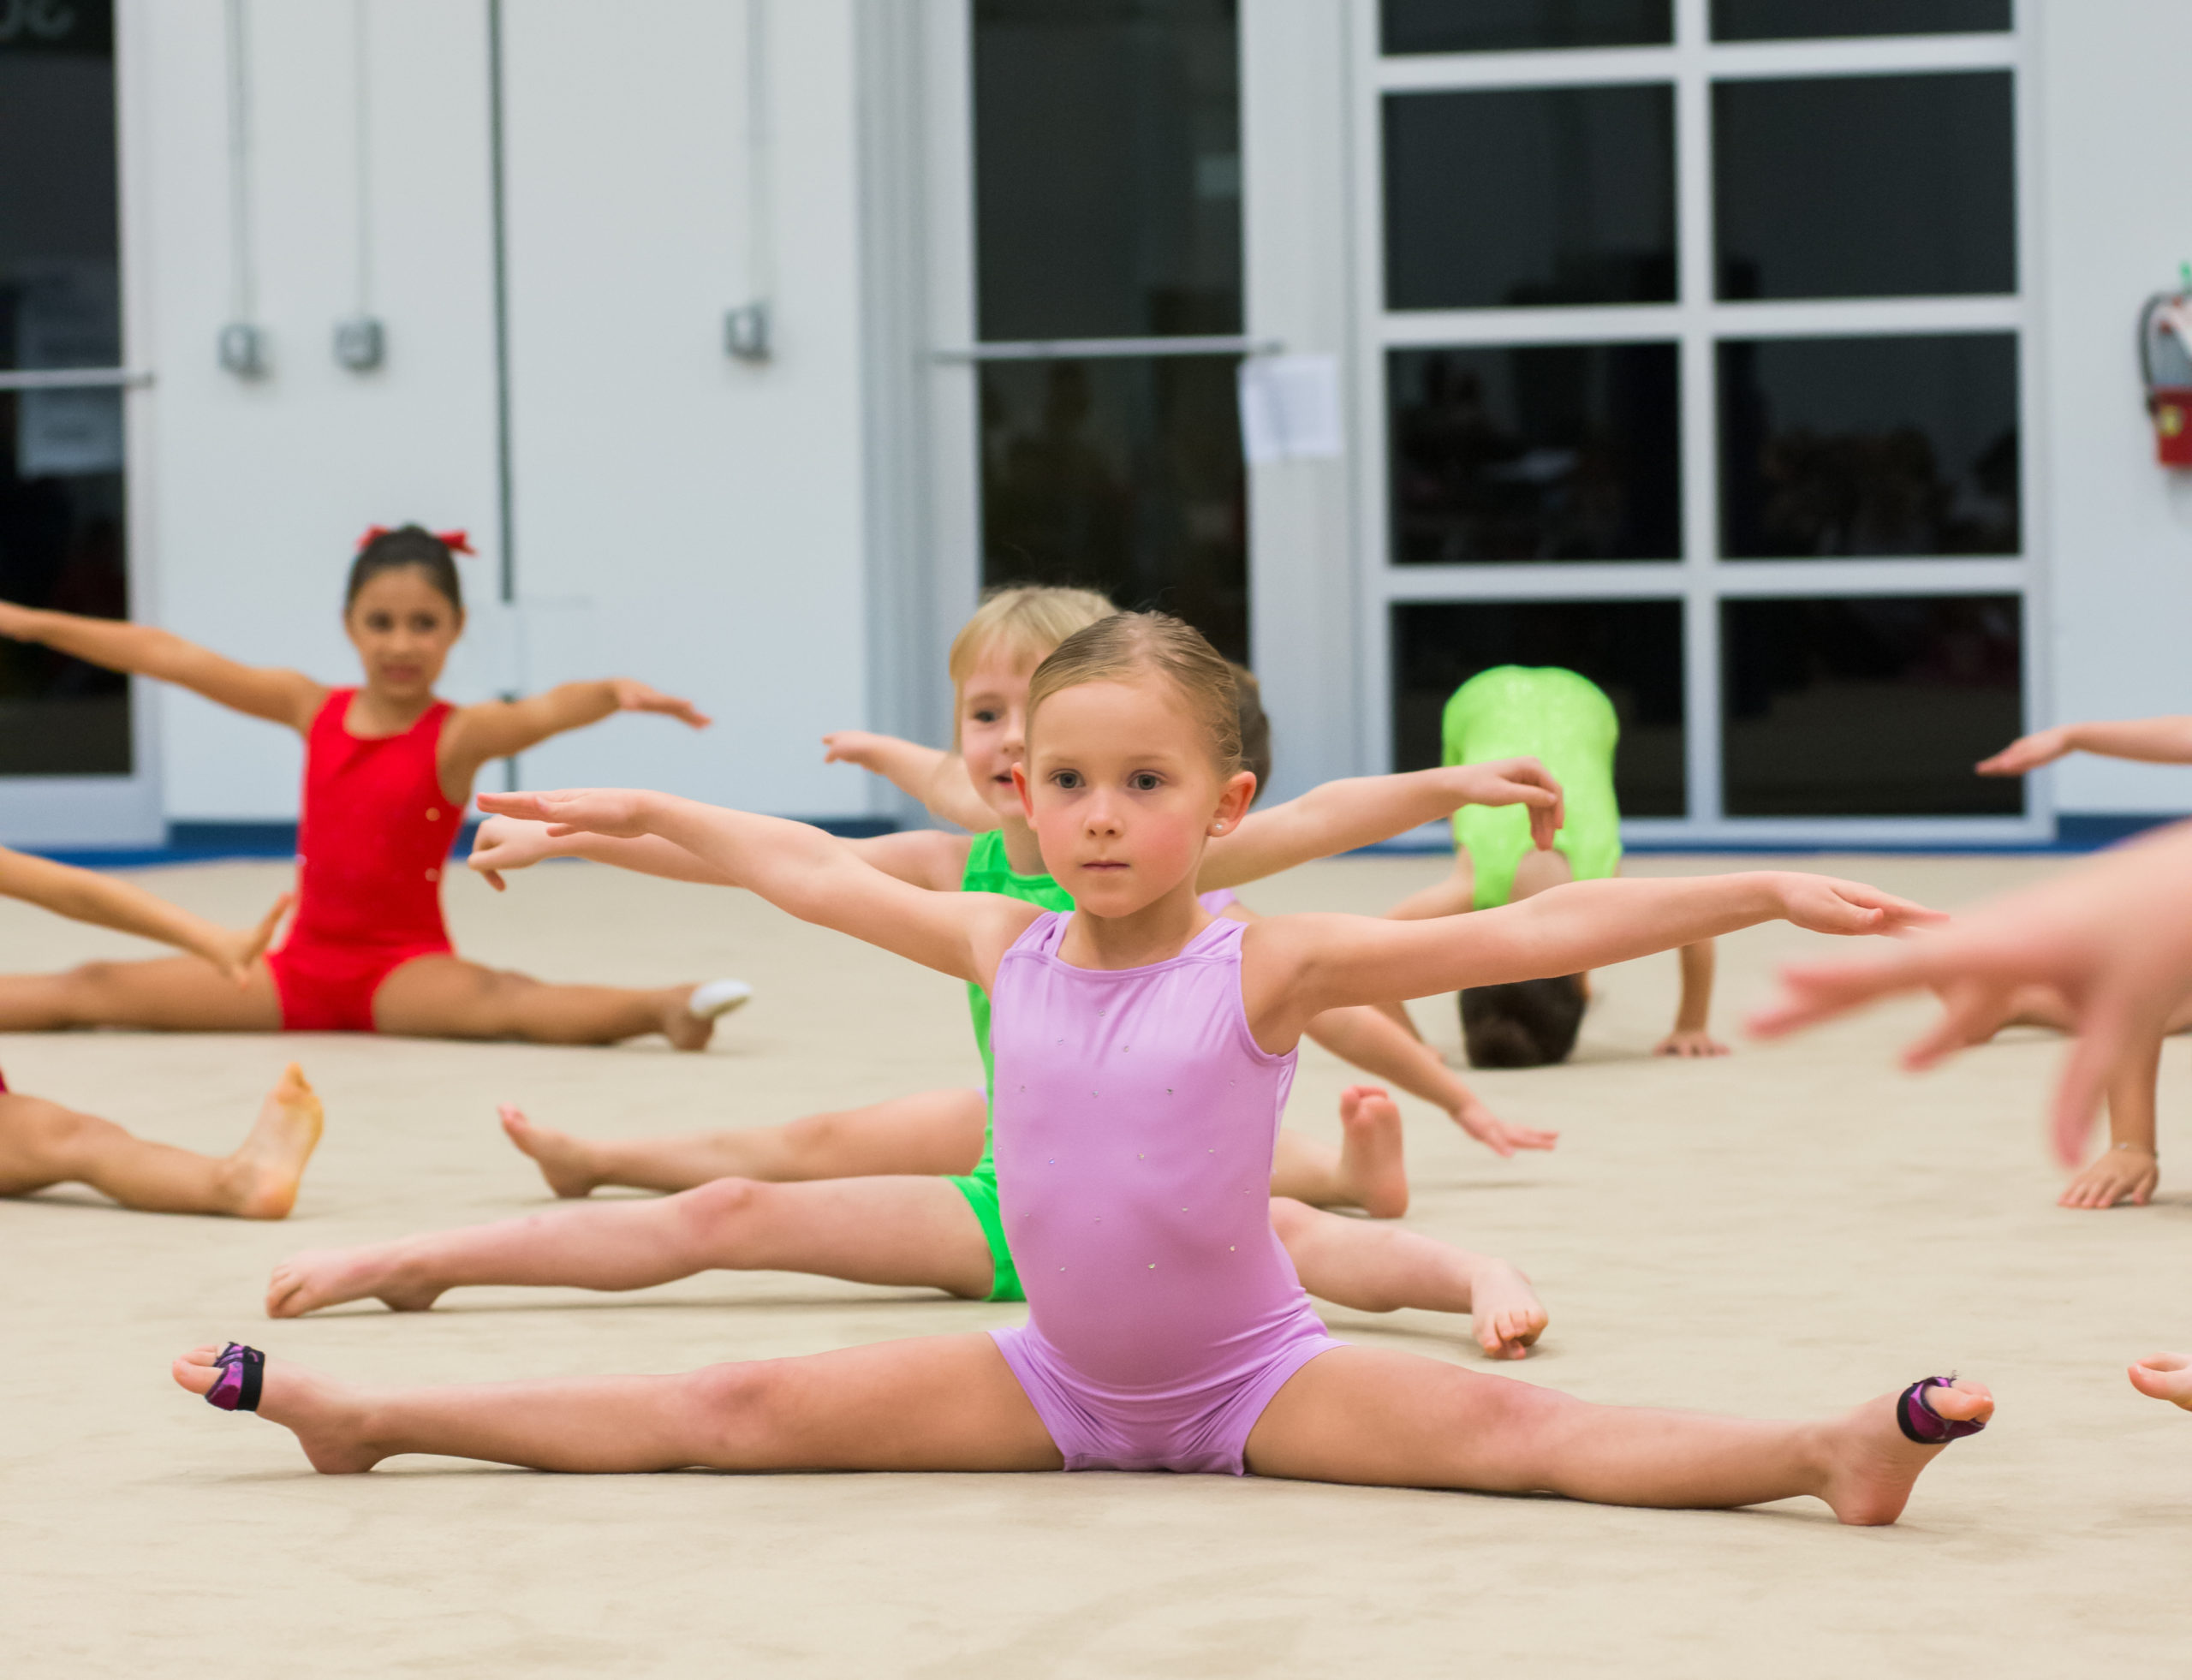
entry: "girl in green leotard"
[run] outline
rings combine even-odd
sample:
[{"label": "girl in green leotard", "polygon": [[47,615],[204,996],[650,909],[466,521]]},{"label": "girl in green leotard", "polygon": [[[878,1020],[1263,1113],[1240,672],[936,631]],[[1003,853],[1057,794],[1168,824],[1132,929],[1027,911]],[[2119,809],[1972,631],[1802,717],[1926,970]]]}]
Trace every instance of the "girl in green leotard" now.
[{"label": "girl in green leotard", "polygon": [[[1389,914],[1399,919],[1425,918],[1497,907],[1570,880],[1604,879],[1619,873],[1622,853],[1613,772],[1619,725],[1611,702],[1593,682],[1570,670],[1506,665],[1470,677],[1449,700],[1443,716],[1443,761],[1449,766],[1470,765],[1523,754],[1539,759],[1562,783],[1565,802],[1564,821],[1549,849],[1539,849],[1527,823],[1509,820],[1515,813],[1477,806],[1454,813],[1455,869],[1448,879],[1405,901]],[[1475,1065],[1531,1066],[1566,1059],[1589,992],[1587,974],[1473,989],[1460,998],[1465,1042]],[[1707,1030],[1715,954],[1709,940],[1682,949],[1682,997],[1674,1028],[1654,1049],[1658,1056],[1707,1057],[1727,1053]]]}]

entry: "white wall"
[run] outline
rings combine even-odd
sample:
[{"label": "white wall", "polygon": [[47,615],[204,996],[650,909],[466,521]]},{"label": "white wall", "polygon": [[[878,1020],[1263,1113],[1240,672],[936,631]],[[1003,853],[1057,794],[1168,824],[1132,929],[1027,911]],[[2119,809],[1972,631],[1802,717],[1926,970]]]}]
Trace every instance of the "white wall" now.
[{"label": "white wall", "polygon": [[[2032,354],[2042,385],[2043,432],[2027,450],[2032,469],[2045,474],[2053,697],[2048,722],[2192,712],[2192,475],[2158,468],[2132,349],[2137,313],[2148,293],[2174,288],[2179,262],[2192,258],[2192,196],[2182,185],[2183,69],[2192,62],[2192,8],[2174,0],[2026,0],[2037,50],[2028,98],[2037,97],[2044,272],[2037,277],[2043,323]],[[2057,771],[2057,804],[2063,812],[2192,812],[2192,768],[2143,766],[2079,757]]]},{"label": "white wall", "polygon": [[[130,360],[157,372],[133,485],[153,509],[139,566],[140,613],[235,656],[348,681],[355,669],[338,625],[342,573],[365,526],[407,520],[469,528],[482,557],[467,565],[474,623],[444,688],[456,700],[581,676],[631,674],[691,695],[723,721],[703,737],[658,718],[618,718],[528,760],[527,779],[641,781],[796,815],[855,814],[871,808],[864,777],[819,764],[821,730],[867,723],[862,596],[860,316],[852,0],[771,3],[780,357],[755,371],[724,356],[721,314],[744,295],[743,7],[698,0],[613,9],[564,0],[505,0],[518,614],[497,606],[497,499],[486,7],[482,0],[372,0],[368,8],[373,307],[390,335],[387,365],[361,376],[334,363],[331,327],[357,307],[352,9],[348,0],[248,3],[257,308],[272,348],[271,376],[246,384],[217,367],[214,336],[231,314],[223,11],[219,0],[133,0],[122,11],[148,68],[126,130],[147,200],[149,301]],[[165,812],[170,820],[250,820],[295,815],[300,750],[287,733],[170,691],[158,710]]]}]

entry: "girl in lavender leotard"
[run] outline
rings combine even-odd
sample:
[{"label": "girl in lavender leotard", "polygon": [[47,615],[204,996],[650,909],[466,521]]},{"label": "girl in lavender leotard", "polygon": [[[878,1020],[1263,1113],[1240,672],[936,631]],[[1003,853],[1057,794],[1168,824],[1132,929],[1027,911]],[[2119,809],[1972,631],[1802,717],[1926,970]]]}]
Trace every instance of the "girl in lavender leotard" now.
[{"label": "girl in lavender leotard", "polygon": [[1894,931],[1928,914],[1865,886],[1795,873],[1577,883],[1515,906],[1437,921],[1282,915],[1243,927],[1213,921],[1194,892],[1201,847],[1240,819],[1252,780],[1238,770],[1230,674],[1204,641],[1176,620],[1125,614],[1070,637],[1035,673],[1021,788],[1051,873],[1075,895],[1070,917],[989,894],[938,895],[880,875],[819,831],[651,794],[593,790],[494,801],[501,808],[603,834],[658,834],[707,859],[783,908],[981,985],[992,997],[999,1167],[1031,1311],[1022,1329],[907,1341],[677,1375],[364,1392],[236,1345],[200,1348],[175,1362],[177,1383],[228,1409],[257,1409],[294,1431],[316,1469],[358,1472],[398,1453],[429,1452],[563,1470],[830,1469],[998,1470],[1117,1467],[1226,1471],[1371,1484],[1548,1492],[1616,1504],[1726,1507],[1811,1493],[1850,1522],[1892,1522],[1939,1448],[1984,1425],[1993,1402],[1981,1385],[1928,1378],[1822,1423],[1785,1423],[1596,1405],[1438,1361],[1334,1343],[1309,1309],[1264,1212],[1276,1119],[1303,1022],[1326,1008],[1617,962],[1774,918],[1838,934]]}]

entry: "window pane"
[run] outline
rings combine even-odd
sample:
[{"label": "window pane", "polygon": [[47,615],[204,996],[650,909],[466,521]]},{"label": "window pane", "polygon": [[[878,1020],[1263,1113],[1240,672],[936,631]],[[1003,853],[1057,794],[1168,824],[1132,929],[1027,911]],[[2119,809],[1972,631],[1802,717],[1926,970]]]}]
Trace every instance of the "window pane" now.
[{"label": "window pane", "polygon": [[2016,289],[2012,92],[2007,72],[1719,82],[1713,87],[1716,222],[1719,296],[1734,300],[2010,293]]},{"label": "window pane", "polygon": [[1391,558],[1401,564],[1561,560],[1669,560],[1681,556],[1678,354],[1672,343],[1395,350],[1388,354]]},{"label": "window pane", "polygon": [[2008,31],[2011,27],[2010,0],[1712,0],[1712,36],[1720,40],[1772,39]]},{"label": "window pane", "polygon": [[2020,551],[2017,349],[2014,334],[1724,342],[1718,348],[1721,397],[1723,551],[1730,558],[2012,554]]},{"label": "window pane", "polygon": [[1972,766],[2022,733],[2021,602],[2014,596],[1724,601],[1724,809],[1735,816],[1914,816],[2021,814],[2024,808],[2022,780],[1978,777]]},{"label": "window pane", "polygon": [[1156,606],[1194,623],[1226,656],[1246,663],[1248,639],[1244,478],[1236,399],[1236,361],[1230,357],[1180,357],[981,364],[985,584],[1021,581],[1087,586],[1106,593],[1124,608]]},{"label": "window pane", "polygon": [[1386,55],[1669,44],[1672,39],[1672,0],[1382,0],[1380,45]]},{"label": "window pane", "polygon": [[990,340],[1239,332],[1242,317],[1237,40],[1233,0],[978,0],[973,11],[979,332]]},{"label": "window pane", "polygon": [[1441,761],[1440,717],[1446,700],[1460,684],[1483,670],[1505,664],[1563,666],[1583,675],[1608,693],[1622,725],[1616,768],[1617,793],[1626,816],[1682,816],[1686,809],[1683,737],[1682,606],[1678,601],[1408,604],[1391,608],[1395,770],[1434,767]]},{"label": "window pane", "polygon": [[1672,301],[1675,296],[1675,228],[1671,88],[1652,86],[1397,93],[1384,102],[1386,306],[1395,310]]},{"label": "window pane", "polygon": [[[78,1],[39,13],[47,27],[30,21],[30,9],[0,36],[0,158],[34,160],[35,167],[0,168],[0,366],[20,370],[116,366],[121,361],[111,7]],[[0,394],[0,599],[113,618],[127,616],[122,394],[109,388]],[[0,776],[128,774],[133,766],[126,679],[30,645],[0,640]]]}]

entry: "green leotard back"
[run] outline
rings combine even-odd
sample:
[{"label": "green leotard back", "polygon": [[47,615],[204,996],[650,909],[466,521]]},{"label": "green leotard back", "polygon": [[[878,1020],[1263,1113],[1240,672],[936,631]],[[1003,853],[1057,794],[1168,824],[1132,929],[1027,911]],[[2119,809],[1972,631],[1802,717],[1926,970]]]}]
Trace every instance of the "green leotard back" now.
[{"label": "green leotard back", "polygon": [[[974,838],[961,883],[961,891],[992,892],[1022,900],[1049,911],[1071,912],[1075,907],[1070,896],[1048,874],[1025,875],[1013,872],[1008,861],[1002,832],[992,831]],[[998,1205],[994,1156],[993,1123],[986,1123],[983,1156],[972,1175],[951,1177],[950,1182],[961,1191],[980,1223],[992,1254],[993,1268],[992,1300],[1016,1301],[1025,1298],[1004,1231]],[[991,1037],[991,1001],[979,984],[968,983],[969,1010],[984,1069],[986,1098],[993,1113],[994,1070]]]},{"label": "green leotard back", "polygon": [[[1603,879],[1616,873],[1622,854],[1612,771],[1619,726],[1614,707],[1603,692],[1584,677],[1564,669],[1506,665],[1488,670],[1467,681],[1449,700],[1443,713],[1443,762],[1450,766],[1527,755],[1539,759],[1562,784],[1565,803],[1564,824],[1554,844],[1568,859],[1576,879]],[[1474,909],[1493,908],[1510,901],[1517,864],[1531,848],[1527,807],[1462,807],[1452,818],[1456,847],[1467,849],[1474,872]]]}]

